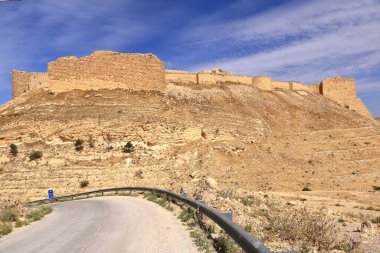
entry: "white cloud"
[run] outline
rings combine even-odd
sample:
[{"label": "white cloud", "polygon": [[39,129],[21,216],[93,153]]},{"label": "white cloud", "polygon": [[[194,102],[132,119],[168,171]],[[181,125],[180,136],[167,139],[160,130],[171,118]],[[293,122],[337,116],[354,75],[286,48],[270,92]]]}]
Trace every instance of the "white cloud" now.
[{"label": "white cloud", "polygon": [[[194,71],[215,67],[219,67],[239,73],[256,75],[267,74],[281,80],[297,80],[312,83],[318,82],[323,78],[331,76],[359,76],[374,75],[380,64],[380,18],[380,2],[375,0],[349,1],[338,0],[332,1],[322,0],[318,1],[296,1],[256,15],[230,21],[222,21],[221,17],[215,17],[213,22],[202,23],[200,20],[195,27],[188,27],[182,36],[183,42],[212,50],[216,48],[221,51],[230,52],[232,56],[226,58],[214,59],[208,62],[190,67]],[[233,40],[237,48],[223,47],[223,41]],[[244,55],[240,53],[239,46],[247,48],[248,54]]]}]

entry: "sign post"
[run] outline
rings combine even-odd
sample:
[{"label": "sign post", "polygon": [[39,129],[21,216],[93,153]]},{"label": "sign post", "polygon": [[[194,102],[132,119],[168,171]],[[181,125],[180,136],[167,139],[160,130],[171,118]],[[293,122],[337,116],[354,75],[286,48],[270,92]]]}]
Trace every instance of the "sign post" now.
[{"label": "sign post", "polygon": [[48,190],[48,198],[50,199],[54,199],[54,194],[53,190]]}]

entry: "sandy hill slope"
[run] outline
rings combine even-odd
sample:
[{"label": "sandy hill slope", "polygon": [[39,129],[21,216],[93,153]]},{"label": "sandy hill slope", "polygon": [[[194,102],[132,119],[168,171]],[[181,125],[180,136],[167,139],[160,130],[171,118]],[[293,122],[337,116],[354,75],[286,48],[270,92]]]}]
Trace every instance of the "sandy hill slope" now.
[{"label": "sandy hill slope", "polygon": [[[369,120],[350,110],[320,95],[303,92],[287,91],[266,92],[250,86],[224,84],[217,86],[198,87],[169,85],[165,93],[141,91],[112,90],[90,91],[77,90],[56,94],[41,90],[31,91],[0,107],[0,195],[19,195],[23,198],[40,198],[46,196],[46,190],[52,188],[58,195],[80,191],[79,181],[89,180],[88,189],[123,186],[157,186],[163,188],[178,190],[183,187],[205,183],[213,184],[215,180],[207,180],[208,176],[215,179],[219,188],[237,187],[249,190],[278,191],[298,191],[305,187],[315,190],[369,190],[379,182],[380,169],[380,130],[377,122]],[[43,151],[43,158],[32,161],[28,157],[33,150]],[[122,148],[129,140],[134,144],[135,152],[123,153]],[[75,151],[74,142],[79,138],[85,141],[83,151]],[[10,143],[17,143],[19,154],[14,157],[9,154]],[[94,142],[94,147],[89,147],[90,135]]]}]

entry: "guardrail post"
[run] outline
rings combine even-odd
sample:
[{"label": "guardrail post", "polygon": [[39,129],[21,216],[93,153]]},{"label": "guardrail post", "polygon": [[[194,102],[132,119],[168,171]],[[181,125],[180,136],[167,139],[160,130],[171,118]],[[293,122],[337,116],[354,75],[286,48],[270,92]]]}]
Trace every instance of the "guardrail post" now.
[{"label": "guardrail post", "polygon": [[[198,218],[201,222],[203,219],[203,213],[199,211],[199,207],[198,210]],[[198,200],[198,202],[200,202],[202,204],[206,205],[206,202],[202,200]]]}]

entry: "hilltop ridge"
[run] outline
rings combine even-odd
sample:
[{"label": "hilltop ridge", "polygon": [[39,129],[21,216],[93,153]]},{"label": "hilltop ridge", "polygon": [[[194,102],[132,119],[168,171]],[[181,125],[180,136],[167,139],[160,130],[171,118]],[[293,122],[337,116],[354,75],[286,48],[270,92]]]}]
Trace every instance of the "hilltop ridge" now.
[{"label": "hilltop ridge", "polygon": [[188,85],[211,86],[223,83],[238,84],[253,86],[265,91],[284,90],[301,91],[320,94],[338,103],[371,119],[371,115],[361,100],[357,97],[354,79],[338,77],[324,79],[318,84],[306,85],[300,82],[291,81],[289,82],[277,81],[267,76],[238,76],[226,71],[219,69],[206,70],[198,73],[190,73],[183,71],[164,70],[164,62],[151,53],[145,54],[128,54],[110,51],[96,51],[92,54],[81,58],[73,57],[63,57],[49,63],[47,72],[43,73],[12,71],[12,93],[14,98],[30,90],[42,88],[54,92],[63,92],[76,89],[85,90],[114,89],[152,90],[164,92],[168,83],[178,83]]},{"label": "hilltop ridge", "polygon": [[[28,191],[24,198],[41,196],[49,188],[55,188],[60,194],[76,192],[79,180],[90,180],[92,188],[132,185],[158,186],[172,189],[187,185],[197,185],[208,177],[216,179],[223,188],[238,186],[249,190],[293,191],[308,187],[318,190],[367,190],[377,183],[380,152],[380,136],[378,123],[367,114],[365,107],[356,96],[353,79],[341,78],[324,79],[319,85],[309,86],[293,82],[275,82],[267,77],[240,77],[219,69],[201,72],[196,74],[166,70],[162,61],[152,54],[126,54],[104,51],[81,58],[65,57],[49,63],[48,72],[39,74],[13,71],[14,99],[0,108],[0,144],[1,154],[0,194],[17,194]],[[87,144],[79,152],[74,149],[76,139],[91,140],[96,144]],[[129,141],[137,147],[133,153],[122,153],[122,147]],[[43,154],[42,160],[29,160],[29,154],[34,150],[40,150]],[[20,148],[17,157],[10,156],[8,146],[13,142]],[[145,175],[137,179],[135,175]]]},{"label": "hilltop ridge", "polygon": [[[198,185],[207,177],[214,177],[222,188],[238,187],[253,190],[300,190],[306,186],[316,190],[369,190],[378,180],[378,173],[380,149],[380,136],[378,124],[318,94],[290,91],[263,91],[254,87],[232,84],[222,84],[212,87],[204,87],[168,84],[166,92],[114,90],[85,91],[77,90],[55,93],[37,89],[20,96],[0,108],[0,124],[1,128],[0,145],[1,152],[0,195],[16,194],[31,198],[45,195],[46,189],[54,188],[58,194],[77,192],[80,180],[89,180],[91,189],[129,185],[157,186],[170,189],[178,189],[186,185]],[[41,160],[31,161],[28,155],[35,149],[44,152]],[[129,154],[122,152],[122,148],[129,140],[135,145],[135,151]],[[8,156],[10,143],[16,143],[20,152],[16,157]],[[73,146],[76,139],[83,139],[85,143],[84,150],[77,152]],[[88,143],[90,135],[94,142],[94,147],[90,148]]]}]

